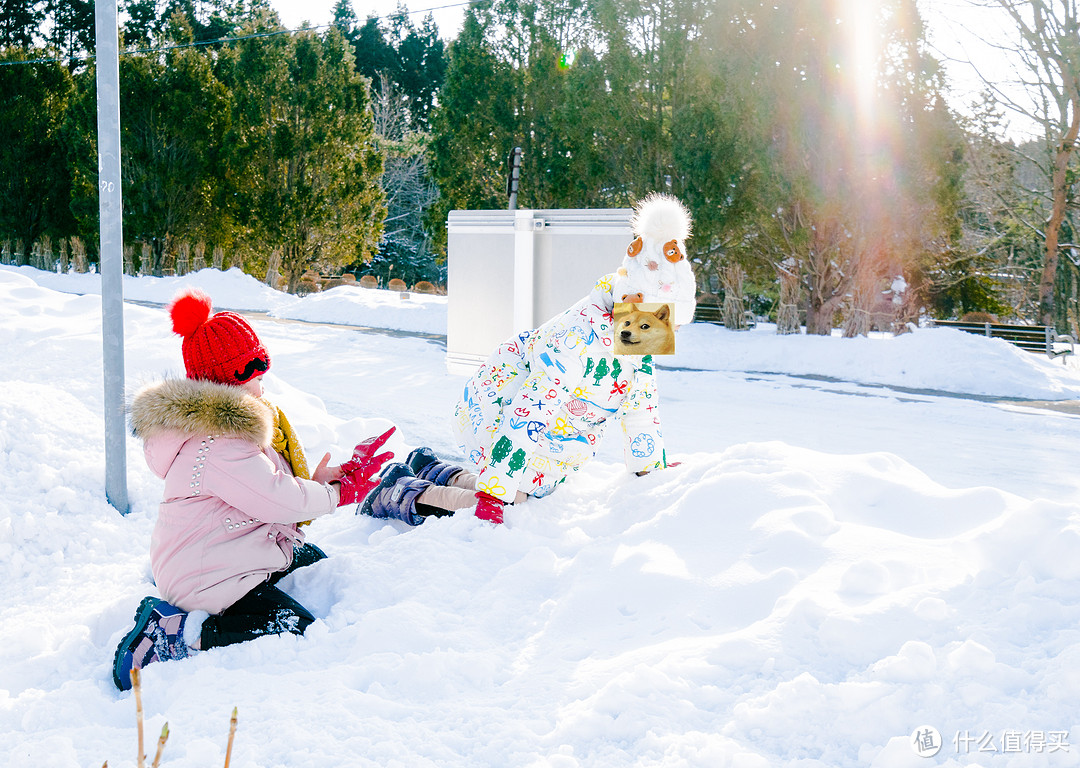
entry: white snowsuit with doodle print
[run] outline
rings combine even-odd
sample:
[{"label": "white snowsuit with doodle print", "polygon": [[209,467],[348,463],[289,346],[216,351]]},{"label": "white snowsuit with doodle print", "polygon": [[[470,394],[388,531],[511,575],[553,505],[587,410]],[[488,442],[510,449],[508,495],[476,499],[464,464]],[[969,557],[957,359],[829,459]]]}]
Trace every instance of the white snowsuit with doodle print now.
[{"label": "white snowsuit with doodle print", "polygon": [[625,463],[630,472],[666,467],[651,357],[613,355],[612,307],[612,274],[601,278],[589,295],[536,330],[526,332],[500,346],[465,385],[454,423],[459,443],[479,471],[478,489],[506,501],[513,501],[518,490],[541,498],[593,457],[610,419],[617,416],[623,425]]}]

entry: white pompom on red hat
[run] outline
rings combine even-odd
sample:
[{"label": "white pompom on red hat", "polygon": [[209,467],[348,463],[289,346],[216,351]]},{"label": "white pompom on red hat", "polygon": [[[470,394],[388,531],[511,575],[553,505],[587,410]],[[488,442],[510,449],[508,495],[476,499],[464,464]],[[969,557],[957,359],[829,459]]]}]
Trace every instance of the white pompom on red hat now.
[{"label": "white pompom on red hat", "polygon": [[667,194],[652,193],[636,205],[631,224],[635,239],[628,247],[622,265],[616,274],[613,286],[613,298],[617,302],[673,303],[675,323],[680,325],[692,322],[695,306],[696,285],[692,269],[688,260],[685,242],[692,233],[692,222],[690,213],[679,199]]}]

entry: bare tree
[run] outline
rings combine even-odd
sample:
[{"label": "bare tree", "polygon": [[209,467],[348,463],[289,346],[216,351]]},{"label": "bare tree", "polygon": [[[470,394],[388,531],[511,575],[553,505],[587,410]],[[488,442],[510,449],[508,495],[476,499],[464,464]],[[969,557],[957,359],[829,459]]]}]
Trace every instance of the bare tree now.
[{"label": "bare tree", "polygon": [[797,263],[793,259],[776,266],[780,288],[779,306],[777,314],[777,334],[786,335],[800,333],[800,326],[798,306],[800,288],[799,277],[793,270],[797,269]]},{"label": "bare tree", "polygon": [[[800,276],[806,298],[806,334],[811,335],[830,335],[834,318],[846,298],[851,292],[855,275],[858,270],[860,252],[856,245],[856,238],[844,223],[844,218],[838,209],[808,213],[801,201],[795,201],[788,209],[779,209],[773,218],[782,239],[781,261],[792,261],[797,265],[796,269],[784,270]],[[781,272],[781,265],[777,262],[776,269]]]},{"label": "bare tree", "polygon": [[847,338],[853,338],[857,336],[867,336],[873,327],[873,313],[875,302],[879,294],[876,283],[878,276],[870,269],[861,269],[853,281],[851,294],[847,302],[846,312],[842,328],[842,337]]},{"label": "bare tree", "polygon": [[[1004,54],[1016,61],[1017,82],[1012,84],[996,82],[979,74],[1000,104],[1036,123],[1041,129],[1050,154],[1048,163],[1042,164],[1049,184],[1050,211],[1043,234],[1045,253],[1038,294],[1040,322],[1049,326],[1055,324],[1055,286],[1060,256],[1062,227],[1072,195],[1072,183],[1069,172],[1080,132],[1080,23],[1077,0],[975,0],[975,6],[1002,8],[1015,25],[1020,38],[1013,44],[996,44]],[[1023,96],[1015,94],[1009,85],[1019,85]]]},{"label": "bare tree", "polygon": [[744,301],[744,284],[745,272],[739,264],[730,264],[722,270],[721,277],[725,293],[722,311],[723,323],[728,330],[745,330],[748,326]]},{"label": "bare tree", "polygon": [[435,262],[428,235],[424,227],[424,212],[437,200],[438,194],[428,169],[427,136],[410,130],[407,101],[386,77],[380,77],[377,88],[373,88],[371,99],[376,135],[385,154],[384,167],[381,182],[387,210],[382,238],[379,248],[379,258],[390,263],[386,279],[392,275],[406,277],[411,284],[422,278],[433,277],[427,266]]}]

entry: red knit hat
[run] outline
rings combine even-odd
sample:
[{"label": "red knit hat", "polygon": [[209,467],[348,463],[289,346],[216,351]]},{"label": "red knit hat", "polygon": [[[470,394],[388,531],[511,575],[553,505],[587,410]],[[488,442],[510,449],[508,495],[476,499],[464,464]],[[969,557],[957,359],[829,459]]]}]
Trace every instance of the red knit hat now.
[{"label": "red knit hat", "polygon": [[197,289],[188,289],[176,297],[169,307],[174,332],[183,337],[182,351],[188,378],[209,380],[217,383],[237,385],[242,384],[269,369],[270,356],[249,324],[240,316],[231,312],[220,312],[211,316],[212,302],[207,294]]}]

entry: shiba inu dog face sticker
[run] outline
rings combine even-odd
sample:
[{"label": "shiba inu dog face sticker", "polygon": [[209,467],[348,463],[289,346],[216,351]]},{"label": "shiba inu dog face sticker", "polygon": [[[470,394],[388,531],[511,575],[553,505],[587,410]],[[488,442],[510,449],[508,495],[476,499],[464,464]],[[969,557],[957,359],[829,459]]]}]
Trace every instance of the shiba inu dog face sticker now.
[{"label": "shiba inu dog face sticker", "polygon": [[669,303],[642,303],[618,302],[614,304],[613,319],[613,351],[615,355],[669,355],[675,353],[675,335],[672,321],[673,309]]}]

